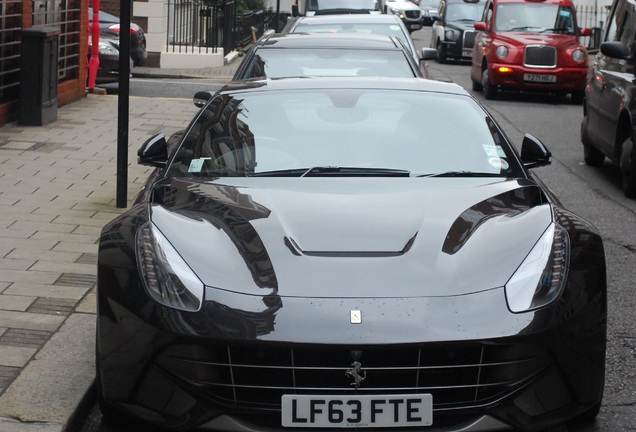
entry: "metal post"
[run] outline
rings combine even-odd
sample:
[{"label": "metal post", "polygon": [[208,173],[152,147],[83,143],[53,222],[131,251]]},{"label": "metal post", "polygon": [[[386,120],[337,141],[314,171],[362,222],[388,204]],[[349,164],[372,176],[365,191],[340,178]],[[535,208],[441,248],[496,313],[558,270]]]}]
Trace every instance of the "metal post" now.
[{"label": "metal post", "polygon": [[118,103],[118,124],[117,147],[117,187],[116,206],[124,209],[127,205],[127,192],[128,140],[129,118],[129,95],[130,55],[130,41],[131,5],[130,0],[121,0],[120,7],[120,33],[119,80]]}]

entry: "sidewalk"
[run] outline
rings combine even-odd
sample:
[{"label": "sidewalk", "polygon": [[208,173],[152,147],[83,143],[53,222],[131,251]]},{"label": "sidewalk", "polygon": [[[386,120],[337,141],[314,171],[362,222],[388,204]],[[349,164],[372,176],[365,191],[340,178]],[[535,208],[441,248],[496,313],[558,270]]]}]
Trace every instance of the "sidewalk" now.
[{"label": "sidewalk", "polygon": [[[103,225],[125,210],[116,208],[117,96],[88,94],[85,98],[58,109],[57,121],[43,126],[21,126],[11,123],[0,128],[0,432],[72,432],[93,399],[96,266],[98,237]],[[152,169],[136,164],[136,149],[150,136],[161,131],[168,136],[186,126],[197,110],[190,98],[179,99],[141,98],[131,97],[129,116],[128,187],[127,198],[130,202]],[[239,62],[235,60],[232,64],[215,69],[188,71],[135,68],[132,76],[149,77],[180,77],[229,79]]]}]

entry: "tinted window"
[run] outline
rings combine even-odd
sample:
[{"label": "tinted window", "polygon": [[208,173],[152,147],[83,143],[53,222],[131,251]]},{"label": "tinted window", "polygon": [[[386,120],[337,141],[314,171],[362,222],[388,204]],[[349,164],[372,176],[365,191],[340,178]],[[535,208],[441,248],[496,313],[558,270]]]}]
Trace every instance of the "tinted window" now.
[{"label": "tinted window", "polygon": [[[492,175],[520,174],[520,170],[505,140],[487,114],[470,97],[445,94],[387,90],[340,89],[333,90],[273,91],[217,97],[204,109],[178,151],[170,170],[174,176],[243,176],[279,170],[303,169],[313,167],[348,167],[401,169],[417,175],[454,171],[486,173]],[[457,118],[462,119],[462,127],[457,127]]]}]

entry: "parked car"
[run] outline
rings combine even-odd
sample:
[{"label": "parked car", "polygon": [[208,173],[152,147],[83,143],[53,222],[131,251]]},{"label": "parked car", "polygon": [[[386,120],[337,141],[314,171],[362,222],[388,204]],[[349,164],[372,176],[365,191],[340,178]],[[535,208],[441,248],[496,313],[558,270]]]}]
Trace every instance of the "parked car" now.
[{"label": "parked car", "polygon": [[581,102],[583,95],[588,65],[588,55],[586,49],[579,41],[579,36],[589,36],[593,32],[588,28],[579,28],[576,18],[576,13],[572,0],[487,0],[481,21],[473,25],[478,31],[472,53],[472,64],[470,74],[474,90],[479,91],[483,90],[486,99],[495,99],[499,90],[520,90],[556,93],[560,95],[570,94],[574,102]]},{"label": "parked car", "polygon": [[422,28],[423,22],[422,12],[419,6],[408,0],[386,0],[385,6],[386,4],[387,13],[391,13],[399,17],[403,22],[409,32],[413,32]]},{"label": "parked car", "polygon": [[474,23],[480,20],[483,13],[485,0],[441,0],[439,8],[439,18],[433,23],[432,28],[431,47],[436,48],[438,55],[438,61],[443,64],[448,58],[471,61],[474,43],[477,32],[474,27]]},{"label": "parked car", "polygon": [[397,15],[389,14],[376,15],[364,14],[345,14],[341,15],[323,15],[308,17],[299,17],[289,29],[289,33],[346,33],[377,34],[398,37],[407,47],[412,54],[414,59],[419,63],[428,60],[436,58],[437,55],[435,51],[428,48],[417,49],[408,30],[402,21]]},{"label": "parked car", "polygon": [[528,169],[550,163],[550,153],[540,141],[526,134],[519,154],[492,117],[465,90],[454,84],[414,78],[314,77],[234,82],[213,95],[197,93],[196,100],[207,100],[172,151],[161,134],[152,137],[138,150],[139,163],[156,168],[129,209],[104,226],[98,246],[96,388],[105,422],[117,420],[121,412],[164,427],[183,430],[195,427],[215,431],[272,431],[318,429],[441,431],[511,429],[534,432],[572,419],[596,417],[603,393],[607,318],[605,258],[601,236],[589,223],[566,210]]},{"label": "parked car", "polygon": [[402,77],[424,77],[423,72],[401,40],[394,36],[374,35],[364,35],[349,33],[341,33],[293,34],[289,33],[282,35],[273,35],[262,38],[249,50],[238,67],[233,79],[237,80],[253,78],[277,78],[295,76],[379,76]]},{"label": "parked car", "polygon": [[[96,76],[96,83],[106,83],[119,81],[119,60],[120,56],[119,45],[119,39],[104,35],[99,37],[98,50],[99,64]],[[89,33],[88,42],[88,61],[90,66],[90,60],[92,53],[92,38]],[[130,67],[132,70],[133,64],[132,59],[130,59]]]},{"label": "parked car", "polygon": [[636,52],[636,43],[634,39],[634,23],[636,23],[636,2],[632,0],[616,0],[612,6],[608,17],[607,26],[600,49],[588,72],[584,104],[584,116],[581,127],[581,140],[583,144],[585,163],[591,166],[602,166],[606,157],[619,166],[622,174],[622,185],[625,196],[636,197],[636,133],[634,127],[636,116],[636,78],[635,74],[636,60],[633,53]]},{"label": "parked car", "polygon": [[[147,58],[146,41],[145,33],[139,25],[131,22],[130,27],[130,55],[133,60],[135,66],[139,66],[143,65]],[[120,18],[100,10],[99,9],[98,18],[99,16],[100,34],[103,36],[108,36],[116,38],[119,38],[120,30]],[[89,7],[88,10],[89,22],[89,26],[92,26],[93,14],[93,9]]]},{"label": "parked car", "polygon": [[422,12],[423,26],[429,26],[433,25],[434,21],[440,16],[438,11],[440,2],[439,0],[421,0],[416,3],[420,8]]}]

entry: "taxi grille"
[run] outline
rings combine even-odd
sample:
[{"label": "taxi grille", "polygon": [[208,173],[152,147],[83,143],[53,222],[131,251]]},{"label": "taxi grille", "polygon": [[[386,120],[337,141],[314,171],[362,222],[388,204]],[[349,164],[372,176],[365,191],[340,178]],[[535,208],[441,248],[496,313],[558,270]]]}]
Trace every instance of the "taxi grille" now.
[{"label": "taxi grille", "polygon": [[528,67],[533,67],[552,68],[556,67],[557,57],[556,47],[545,45],[530,45],[525,48],[524,65]]},{"label": "taxi grille", "polygon": [[472,31],[465,31],[463,35],[463,47],[464,49],[468,49],[473,48],[476,35],[476,32]]},{"label": "taxi grille", "polygon": [[525,383],[550,365],[549,356],[538,346],[526,344],[499,345],[495,344],[464,344],[456,346],[391,348],[362,347],[353,349],[299,348],[260,346],[173,346],[161,355],[157,364],[169,373],[189,382],[203,396],[223,405],[246,408],[279,409],[282,394],[346,395],[356,391],[351,377],[346,374],[353,364],[352,357],[358,358],[361,365],[359,375],[366,378],[357,390],[358,394],[408,394],[429,393],[433,395],[434,409],[468,407],[482,405],[502,397]]}]

